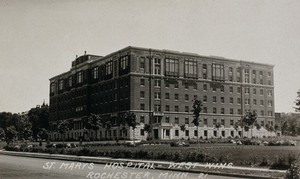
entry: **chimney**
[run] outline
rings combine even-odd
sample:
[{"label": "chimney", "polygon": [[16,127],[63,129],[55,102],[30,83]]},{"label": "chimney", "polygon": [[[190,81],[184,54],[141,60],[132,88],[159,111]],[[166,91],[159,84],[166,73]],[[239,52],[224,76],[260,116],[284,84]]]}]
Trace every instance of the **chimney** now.
[{"label": "chimney", "polygon": [[84,55],[86,55],[86,51],[84,51]]}]

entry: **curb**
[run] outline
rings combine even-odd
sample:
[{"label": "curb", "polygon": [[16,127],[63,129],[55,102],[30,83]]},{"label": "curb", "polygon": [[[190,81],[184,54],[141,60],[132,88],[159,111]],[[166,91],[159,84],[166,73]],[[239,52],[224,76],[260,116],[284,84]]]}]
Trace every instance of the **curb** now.
[{"label": "curb", "polygon": [[[233,166],[228,165],[224,166],[219,165],[211,166],[204,164],[187,162],[175,163],[177,162],[155,161],[145,160],[123,159],[117,159],[105,157],[98,157],[78,156],[70,155],[50,154],[40,153],[20,152],[6,151],[0,150],[0,154],[7,155],[26,157],[39,158],[63,160],[92,163],[104,164],[117,163],[121,163],[121,162],[131,168],[135,164],[141,163],[145,164],[152,165],[154,169],[166,170],[186,172],[195,173],[200,173],[226,176],[248,178],[264,178],[268,179],[273,178],[282,178],[286,175],[286,170],[275,170],[260,168],[243,167]],[[132,164],[130,167],[128,164]]]}]

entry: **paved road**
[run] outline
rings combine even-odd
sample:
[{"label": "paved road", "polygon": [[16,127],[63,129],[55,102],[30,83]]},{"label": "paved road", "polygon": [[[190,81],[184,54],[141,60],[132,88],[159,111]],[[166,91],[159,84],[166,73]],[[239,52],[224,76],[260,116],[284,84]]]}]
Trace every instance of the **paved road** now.
[{"label": "paved road", "polygon": [[117,168],[108,167],[104,165],[100,164],[84,163],[67,161],[22,157],[10,156],[4,155],[0,155],[0,179],[52,179],[50,178],[59,179],[79,179],[90,178],[113,179],[122,179],[126,178],[137,179],[169,179],[173,178],[182,179],[187,179],[194,178],[192,179],[207,178],[211,179],[232,178],[237,178],[235,177],[230,177],[207,175],[206,177],[204,174],[196,173],[192,173],[180,172],[164,170],[142,169],[144,167],[149,168],[145,166],[133,168],[127,168],[118,166]]}]

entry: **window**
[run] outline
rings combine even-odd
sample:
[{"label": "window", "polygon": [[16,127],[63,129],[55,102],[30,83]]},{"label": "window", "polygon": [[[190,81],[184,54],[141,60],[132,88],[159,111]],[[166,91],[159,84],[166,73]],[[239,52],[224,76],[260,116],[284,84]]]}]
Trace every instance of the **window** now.
[{"label": "window", "polygon": [[223,97],[221,97],[221,103],[225,103],[225,98]]},{"label": "window", "polygon": [[207,118],[204,118],[203,120],[203,124],[206,125],[207,125]]},{"label": "window", "polygon": [[260,89],[260,95],[263,95],[264,94],[264,90],[262,89]]},{"label": "window", "polygon": [[234,101],[233,97],[230,97],[230,104],[233,104],[234,102]]},{"label": "window", "polygon": [[207,130],[204,130],[204,136],[207,137],[208,135],[208,134]]},{"label": "window", "polygon": [[179,112],[179,106],[175,105],[175,109],[174,107],[175,111],[175,112]]},{"label": "window", "polygon": [[140,84],[141,86],[145,86],[145,79],[140,79]]},{"label": "window", "polygon": [[221,114],[225,114],[225,109],[223,108],[221,108]]},{"label": "window", "polygon": [[127,69],[129,65],[128,66],[129,56],[127,55],[120,58],[120,69],[123,70]]},{"label": "window", "polygon": [[175,124],[179,124],[179,118],[177,117],[175,117]]},{"label": "window", "polygon": [[221,125],[225,126],[223,125],[225,125],[225,120],[223,119],[221,119]]},{"label": "window", "polygon": [[198,136],[197,130],[194,130],[194,136]]},{"label": "window", "polygon": [[250,92],[250,88],[246,87],[248,88],[245,88],[245,94],[249,94]]},{"label": "window", "polygon": [[237,104],[239,104],[240,106],[241,102],[241,98],[237,98]]},{"label": "window", "polygon": [[268,77],[271,77],[271,72],[268,72]]},{"label": "window", "polygon": [[238,109],[238,114],[241,115],[242,114],[241,109]]},{"label": "window", "polygon": [[228,87],[230,88],[230,93],[233,93],[233,86]]},{"label": "window", "polygon": [[68,80],[69,86],[70,87],[72,87],[73,83],[73,79],[71,75]]},{"label": "window", "polygon": [[249,70],[250,69],[246,69],[244,70],[245,72],[245,83],[250,83]]},{"label": "window", "polygon": [[207,95],[203,96],[203,102],[205,102],[206,104],[207,100],[207,96],[205,96]]},{"label": "window", "polygon": [[264,104],[264,100],[260,100],[260,105],[263,106]]},{"label": "window", "polygon": [[185,101],[188,101],[189,99],[189,95],[187,94],[185,94]]},{"label": "window", "polygon": [[185,124],[189,124],[189,118],[187,118],[189,117],[185,118]]},{"label": "window", "polygon": [[268,102],[268,107],[272,107],[273,105],[273,103],[270,99]]},{"label": "window", "polygon": [[224,86],[222,85],[220,89],[221,92],[224,92]]},{"label": "window", "polygon": [[170,84],[169,81],[165,81],[165,87],[169,88]]},{"label": "window", "polygon": [[207,84],[203,84],[203,91],[207,91]]},{"label": "window", "polygon": [[170,123],[170,119],[169,116],[166,116],[165,118],[165,122],[168,123]]},{"label": "window", "polygon": [[112,70],[113,66],[112,67],[113,63],[112,61],[109,62],[107,62],[105,66],[106,66],[106,75],[111,75],[112,73],[112,72],[113,68]]},{"label": "window", "polygon": [[240,94],[241,92],[241,87],[237,87],[237,93]]},{"label": "window", "polygon": [[177,59],[171,59],[167,58],[165,62],[166,62],[165,66],[166,70],[165,68],[166,75],[171,76],[179,76],[179,64]]},{"label": "window", "polygon": [[144,71],[145,65],[145,59],[146,58],[142,57],[140,59],[140,68],[143,72]]},{"label": "window", "polygon": [[168,129],[166,129],[166,136],[169,137],[170,135],[170,130]]},{"label": "window", "polygon": [[273,94],[272,90],[268,90],[268,96],[273,96]]},{"label": "window", "polygon": [[213,96],[213,101],[214,103],[218,101],[217,100],[216,96]]},{"label": "window", "polygon": [[174,84],[174,88],[177,89],[179,85],[178,82],[175,82]]},{"label": "window", "polygon": [[165,99],[170,99],[170,94],[168,93],[165,94]]},{"label": "window", "polygon": [[203,113],[207,113],[207,107],[203,107]]},{"label": "window", "polygon": [[55,83],[51,83],[51,85],[50,89],[51,93],[54,93],[55,91],[56,86]]},{"label": "window", "polygon": [[264,126],[264,121],[261,121],[261,126]]},{"label": "window", "polygon": [[196,78],[197,76],[197,65],[196,61],[192,60],[185,60],[184,63],[185,77],[190,78]]},{"label": "window", "polygon": [[160,92],[156,92],[154,93],[154,97],[156,100],[160,100],[161,98],[161,93]]},{"label": "window", "polygon": [[189,130],[186,130],[185,132],[185,136],[189,136]]},{"label": "window", "polygon": [[268,80],[268,85],[272,85],[272,84],[271,80]]},{"label": "window", "polygon": [[203,75],[203,79],[207,79],[207,64],[203,64],[202,71]]},{"label": "window", "polygon": [[194,100],[198,98],[197,95],[194,95]]},{"label": "window", "polygon": [[230,120],[230,125],[233,126],[234,125],[234,121],[232,120]]},{"label": "window", "polygon": [[179,134],[179,130],[175,130],[175,136],[177,136],[178,138]]},{"label": "window", "polygon": [[141,103],[143,104],[140,104],[140,110],[145,110],[145,104]]},{"label": "window", "polygon": [[197,84],[196,82],[193,86],[193,89],[196,90],[197,90]]},{"label": "window", "polygon": [[213,113],[216,114],[217,112],[217,108],[214,107],[213,109]]},{"label": "window", "polygon": [[189,112],[189,106],[185,106],[185,112]]},{"label": "window", "polygon": [[256,95],[257,91],[255,87],[253,90],[253,94]]},{"label": "window", "polygon": [[268,111],[268,116],[273,116],[273,112],[272,111]]},{"label": "window", "polygon": [[77,83],[82,83],[83,81],[83,72],[81,71],[77,73]]},{"label": "window", "polygon": [[168,105],[166,105],[165,108],[166,111],[170,111],[170,106]]},{"label": "window", "polygon": [[92,70],[92,73],[93,79],[98,79],[99,75],[98,71],[98,67],[94,67]]},{"label": "window", "polygon": [[241,68],[237,68],[237,82],[241,82]]},{"label": "window", "polygon": [[159,75],[161,74],[161,67],[156,65],[155,64],[154,73],[154,74]]},{"label": "window", "polygon": [[145,122],[145,116],[140,116],[140,122],[143,123]]},{"label": "window", "polygon": [[257,100],[255,99],[253,99],[253,105],[257,105]]},{"label": "window", "polygon": [[64,82],[64,80],[60,80],[59,83],[59,90],[63,90]]},{"label": "window", "polygon": [[249,105],[250,103],[250,99],[245,99],[245,105]]},{"label": "window", "polygon": [[140,91],[140,98],[144,99],[145,97],[145,92],[144,91]]},{"label": "window", "polygon": [[144,129],[140,129],[140,135],[143,136],[144,136],[144,131],[145,133]]},{"label": "window", "polygon": [[185,82],[184,85],[185,89],[189,89],[189,86],[187,82]]},{"label": "window", "polygon": [[174,95],[174,99],[177,100],[179,99],[179,96],[176,92]]},{"label": "window", "polygon": [[260,116],[264,116],[264,111],[262,110],[260,114],[262,115]]},{"label": "window", "polygon": [[216,125],[217,123],[217,119],[215,117],[213,120],[213,125]]},{"label": "window", "polygon": [[212,90],[214,92],[216,92],[216,87],[213,87]]},{"label": "window", "polygon": [[234,113],[234,112],[233,108],[230,108],[230,114],[233,115]]},{"label": "window", "polygon": [[229,81],[231,81],[232,83],[233,79],[233,67],[229,67]]},{"label": "window", "polygon": [[156,80],[154,81],[155,85],[153,86],[157,87],[161,87],[161,80]]},{"label": "window", "polygon": [[157,112],[161,112],[161,106],[162,105],[156,104],[154,106],[154,111]]}]

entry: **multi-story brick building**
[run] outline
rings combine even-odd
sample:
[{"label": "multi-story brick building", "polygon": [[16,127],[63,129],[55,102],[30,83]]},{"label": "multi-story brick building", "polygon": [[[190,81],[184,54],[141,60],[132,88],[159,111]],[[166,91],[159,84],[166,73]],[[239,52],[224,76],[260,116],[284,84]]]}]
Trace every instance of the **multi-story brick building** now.
[{"label": "multi-story brick building", "polygon": [[[241,128],[236,129],[235,125],[248,110],[256,110],[258,114],[258,123],[263,127],[259,130],[253,130],[253,136],[266,136],[272,134],[264,129],[265,124],[274,125],[274,86],[273,65],[227,59],[221,57],[207,56],[201,56],[197,54],[165,50],[150,49],[135,47],[128,47],[105,56],[85,55],[78,57],[73,61],[71,70],[50,79],[50,120],[62,120],[73,118],[75,123],[68,137],[72,139],[77,139],[83,135],[83,128],[82,117],[92,114],[99,114],[104,118],[112,121],[112,129],[101,129],[95,134],[97,139],[112,138],[133,138],[133,132],[128,127],[117,125],[121,113],[131,110],[135,115],[139,124],[135,132],[135,138],[140,139],[168,139],[197,138],[197,134],[201,138],[238,137],[242,135]],[[203,108],[200,118],[199,134],[193,123],[192,104],[195,97],[203,101]],[[150,124],[152,130],[148,133],[144,131],[144,124]],[[53,134],[52,138],[59,138],[57,134]],[[249,135],[244,131],[244,136]]]}]

